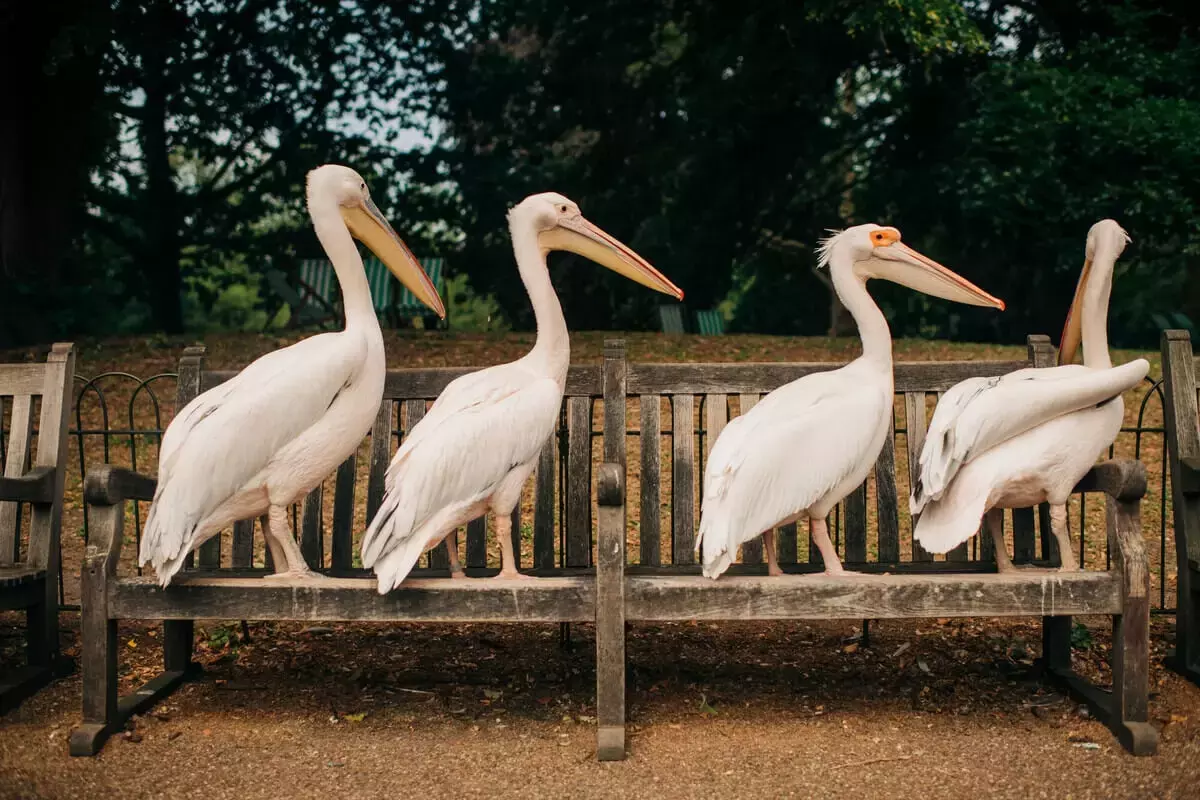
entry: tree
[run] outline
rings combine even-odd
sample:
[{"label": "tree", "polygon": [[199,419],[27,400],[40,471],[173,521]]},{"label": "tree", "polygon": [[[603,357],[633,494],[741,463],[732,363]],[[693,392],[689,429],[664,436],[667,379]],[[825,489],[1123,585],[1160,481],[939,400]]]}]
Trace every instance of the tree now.
[{"label": "tree", "polygon": [[90,169],[96,162],[111,132],[102,98],[101,64],[108,41],[105,5],[82,0],[63,0],[55,3],[10,3],[0,10],[0,128],[0,274],[5,290],[0,293],[0,346],[43,340],[52,333],[52,318],[62,301],[63,286],[79,278],[70,257],[84,208],[82,197]]},{"label": "tree", "polygon": [[[883,121],[842,108],[841,88],[859,70],[870,80],[916,53],[951,51],[982,42],[957,3],[940,0],[856,3],[836,2],[740,6],[723,3],[644,3],[637,0],[498,2],[483,5],[465,39],[445,40],[439,60],[445,89],[435,110],[447,125],[447,146],[441,154],[466,206],[464,259],[475,283],[495,293],[519,321],[530,319],[502,229],[502,211],[528,193],[556,188],[579,202],[585,213],[628,242],[685,288],[694,307],[713,307],[731,290],[734,272],[753,284],[742,297],[750,305],[774,303],[779,314],[743,310],[770,331],[824,330],[823,313],[797,314],[822,289],[805,264],[789,263],[803,278],[781,282],[769,278],[790,262],[767,246],[762,232],[810,243],[839,221],[848,168],[857,169],[853,156]],[[593,270],[575,269],[557,285],[572,324],[580,327],[643,326],[651,320],[650,306],[661,300]]]},{"label": "tree", "polygon": [[[285,262],[296,247],[314,247],[295,233],[306,229],[301,213],[305,173],[326,160],[359,167],[382,198],[398,196],[382,177],[386,169],[399,166],[389,141],[401,128],[415,125],[415,95],[394,94],[423,28],[436,20],[433,2],[397,4],[367,0],[299,5],[281,0],[198,0],[184,4],[166,0],[118,0],[113,9],[113,45],[107,64],[108,96],[115,106],[121,134],[119,145],[112,148],[89,195],[96,209],[90,224],[124,253],[135,279],[129,282],[150,305],[153,327],[175,334],[183,330],[181,297],[188,274],[236,252],[258,263],[273,256]],[[291,223],[263,225],[264,219],[281,220]]]}]

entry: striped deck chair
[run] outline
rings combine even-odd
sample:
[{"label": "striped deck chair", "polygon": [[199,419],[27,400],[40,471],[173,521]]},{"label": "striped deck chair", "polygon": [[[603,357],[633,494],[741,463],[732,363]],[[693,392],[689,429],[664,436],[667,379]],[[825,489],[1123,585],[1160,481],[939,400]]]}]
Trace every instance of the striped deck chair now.
[{"label": "striped deck chair", "polygon": [[669,334],[684,334],[684,320],[683,307],[678,304],[665,304],[658,306],[658,310],[662,332]]},{"label": "striped deck chair", "polygon": [[695,316],[696,320],[696,332],[701,335],[711,336],[724,335],[724,319],[720,312],[714,309],[697,311]]},{"label": "striped deck chair", "polygon": [[393,283],[395,279],[392,274],[382,262],[375,258],[368,258],[363,260],[374,309],[381,320],[386,319],[392,307],[393,299]]}]

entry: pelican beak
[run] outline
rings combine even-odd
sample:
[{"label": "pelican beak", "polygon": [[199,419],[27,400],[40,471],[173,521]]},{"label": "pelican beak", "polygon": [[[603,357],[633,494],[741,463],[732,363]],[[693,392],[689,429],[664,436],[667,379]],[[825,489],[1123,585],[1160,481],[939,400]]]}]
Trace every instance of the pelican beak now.
[{"label": "pelican beak", "polygon": [[574,217],[560,219],[556,226],[539,234],[539,245],[548,250],[565,250],[582,256],[646,287],[682,300],[685,293],[644,259],[625,245],[579,215]]},{"label": "pelican beak", "polygon": [[1072,364],[1081,343],[1082,331],[1081,327],[1083,298],[1093,262],[1091,258],[1086,258],[1068,314],[1061,337],[1058,355],[1058,365]]},{"label": "pelican beak", "polygon": [[873,240],[877,260],[883,263],[874,269],[875,276],[895,282],[922,293],[963,304],[988,307],[1004,310],[1004,302],[979,288],[961,276],[904,244],[899,239],[899,232],[892,228],[884,228],[881,239]]},{"label": "pelican beak", "polygon": [[444,319],[446,311],[433,283],[421,266],[418,260],[400,238],[370,198],[365,196],[361,204],[341,207],[341,213],[352,235],[368,247],[415,297]]}]

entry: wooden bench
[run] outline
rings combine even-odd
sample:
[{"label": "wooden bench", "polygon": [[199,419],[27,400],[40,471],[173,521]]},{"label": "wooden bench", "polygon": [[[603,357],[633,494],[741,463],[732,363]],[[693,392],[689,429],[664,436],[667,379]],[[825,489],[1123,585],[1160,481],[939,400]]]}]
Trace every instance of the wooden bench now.
[{"label": "wooden bench", "polygon": [[[3,452],[3,472],[0,476],[0,610],[26,610],[27,666],[0,677],[0,714],[11,709],[54,677],[66,665],[60,660],[58,619],[61,522],[67,458],[67,435],[74,367],[74,349],[70,343],[54,344],[45,364],[0,364],[0,424],[6,400],[11,413],[6,436],[0,434],[0,448]],[[27,546],[22,554],[22,516],[27,516]],[[39,424],[34,431],[34,397],[40,397]],[[31,444],[36,435],[36,454]]]},{"label": "wooden bench", "polygon": [[[400,590],[381,597],[371,574],[359,567],[356,504],[365,492],[367,520],[381,505],[386,469],[399,441],[424,415],[428,405],[452,379],[472,370],[463,367],[389,371],[383,406],[362,448],[339,468],[332,482],[332,520],[327,540],[323,518],[329,492],[318,486],[294,514],[300,546],[311,567],[337,579],[318,586],[297,586],[259,579],[270,569],[270,557],[252,523],[242,523],[205,544],[167,590],[159,589],[151,574],[139,577],[131,567],[137,550],[121,559],[127,505],[152,499],[155,479],[108,465],[89,469],[84,486],[92,526],[81,580],[83,656],[83,724],[71,734],[71,754],[92,755],[131,716],[159,701],[198,671],[191,659],[194,620],[405,621],[454,622],[589,622],[594,619],[595,589],[591,573],[593,493],[591,487],[592,405],[602,395],[600,366],[571,366],[567,380],[563,426],[544,448],[526,496],[527,515],[518,507],[513,516],[514,549],[520,560],[522,528],[532,533],[531,560],[523,568],[545,578],[535,582],[451,581],[444,547],[433,550]],[[119,619],[163,619],[164,670],[127,697],[118,697],[116,630]],[[180,362],[176,409],[236,373],[205,369],[203,348],[188,348]],[[467,525],[463,562],[469,577],[491,576],[483,519]],[[360,458],[367,460],[365,481],[356,480]]]},{"label": "wooden bench", "polygon": [[[596,589],[598,758],[619,759],[625,756],[625,624],[629,621],[848,619],[1032,616],[1043,619],[1043,662],[1045,673],[1093,708],[1132,753],[1147,754],[1156,751],[1156,730],[1148,723],[1149,577],[1138,506],[1146,488],[1144,468],[1137,462],[1106,462],[1093,469],[1076,490],[1105,493],[1109,499],[1108,532],[1113,567],[1107,571],[997,575],[988,537],[977,537],[974,560],[965,544],[938,562],[917,546],[907,559],[901,548],[900,508],[907,509],[907,498],[897,492],[895,439],[889,436],[875,466],[877,533],[869,538],[866,484],[850,495],[840,507],[841,548],[848,568],[870,574],[842,577],[767,578],[759,540],[743,546],[742,560],[715,582],[700,576],[693,552],[703,457],[729,419],[732,397],[743,413],[767,392],[803,375],[837,366],[828,364],[626,364],[618,346],[608,350],[604,367],[605,419],[604,462],[599,470],[599,521]],[[895,387],[904,421],[908,468],[919,458],[932,398],[966,377],[1000,375],[1022,367],[1053,365],[1054,351],[1046,337],[1030,337],[1027,361],[896,364]],[[1109,697],[1071,671],[1071,615],[1112,615],[1114,622],[1113,689]],[[1013,512],[1014,563],[1056,565],[1047,510],[1022,509]],[[822,571],[818,550],[798,539],[796,525],[776,531],[780,563],[787,573]],[[641,447],[638,459],[626,458],[626,399],[637,401],[639,423],[631,435]],[[638,549],[627,555],[627,504],[639,507]],[[637,472],[640,488],[637,497],[625,497],[625,472]],[[659,512],[664,486],[670,489],[669,513],[665,526]],[[672,423],[669,447],[661,447],[667,419]],[[797,469],[803,469],[804,454],[797,454]]]},{"label": "wooden bench", "polygon": [[[441,549],[399,589],[381,598],[354,558],[355,458],[340,467],[334,485],[331,542],[322,542],[322,490],[308,496],[299,515],[300,544],[311,566],[339,578],[323,586],[294,586],[257,580],[266,565],[254,566],[254,529],[247,523],[200,549],[195,564],[164,592],[150,578],[118,573],[126,503],[152,497],[154,480],[109,466],[90,471],[84,488],[93,526],[83,574],[83,723],[71,736],[72,754],[92,754],[132,714],[158,701],[196,670],[190,660],[194,619],[229,619],[596,623],[599,758],[624,757],[626,620],[934,617],[1028,615],[1044,617],[1046,670],[1099,709],[1116,708],[1108,718],[1125,745],[1136,752],[1153,752],[1156,734],[1146,722],[1148,650],[1148,575],[1137,516],[1145,479],[1139,464],[1100,465],[1083,487],[1114,496],[1109,534],[1114,554],[1114,570],[1073,575],[996,576],[986,536],[974,562],[965,546],[940,563],[918,550],[911,562],[903,560],[894,440],[889,438],[877,469],[879,533],[868,543],[867,491],[860,488],[842,506],[843,551],[852,568],[900,573],[889,577],[766,579],[758,542],[745,546],[742,562],[716,583],[701,579],[692,558],[703,453],[727,421],[731,396],[744,411],[765,392],[808,372],[834,368],[835,364],[628,364],[621,341],[606,342],[602,365],[570,367],[561,431],[544,447],[532,488],[532,571],[544,580],[506,584],[449,580]],[[461,368],[389,371],[383,407],[361,456],[368,459],[367,518],[378,508],[395,435],[405,433]],[[895,385],[907,412],[908,461],[917,458],[931,395],[964,378],[1053,363],[1053,350],[1045,337],[1033,337],[1026,361],[897,364]],[[1070,614],[1111,614],[1117,623],[1112,704],[1070,674]],[[164,672],[128,697],[117,698],[115,624],[123,618],[164,619]],[[1034,509],[1015,511],[1015,562],[1053,563],[1048,521],[1037,527]],[[644,446],[627,471],[640,474],[640,520],[636,562],[627,566],[626,440],[660,443],[670,435],[670,447]],[[233,374],[203,370],[201,350],[189,350],[180,364],[180,403]],[[780,559],[790,573],[819,568],[814,547],[802,559],[794,525],[779,532]],[[490,574],[480,522],[468,526],[465,562],[469,576]],[[602,460],[592,492],[593,436],[603,434]],[[671,512],[664,527],[658,511],[666,493]],[[592,430],[600,401],[603,409],[601,431]],[[598,508],[597,534],[593,538],[592,503]],[[640,421],[635,431],[626,430],[629,415]]]},{"label": "wooden bench", "polygon": [[1200,370],[1200,359],[1195,358],[1189,332],[1182,330],[1167,330],[1162,332],[1161,347],[1164,382],[1164,417],[1169,453],[1177,564],[1176,643],[1175,656],[1168,663],[1183,675],[1200,685],[1200,428],[1198,412],[1196,375]]}]

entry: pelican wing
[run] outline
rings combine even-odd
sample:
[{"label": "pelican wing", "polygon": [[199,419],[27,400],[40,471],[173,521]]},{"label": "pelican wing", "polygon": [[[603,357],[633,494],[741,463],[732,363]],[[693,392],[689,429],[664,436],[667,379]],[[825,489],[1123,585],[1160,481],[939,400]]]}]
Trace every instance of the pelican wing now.
[{"label": "pelican wing", "polygon": [[934,413],[919,460],[919,467],[910,498],[910,512],[919,513],[929,501],[939,499],[950,484],[960,467],[979,455],[1020,434],[1057,417],[1106,402],[1134,387],[1145,378],[1149,367],[1147,360],[1138,359],[1118,367],[1099,370],[1077,365],[1019,370],[1000,377],[968,379],[955,385],[943,395]]},{"label": "pelican wing", "polygon": [[534,460],[554,428],[561,404],[562,388],[556,381],[528,371],[517,362],[464,376],[452,383],[411,433],[394,457],[386,476],[386,494],[362,542],[363,566],[376,568],[381,594],[403,581],[422,553],[445,533],[438,520],[487,499],[513,470]]},{"label": "pelican wing", "polygon": [[151,563],[162,577],[163,567],[181,559],[197,544],[194,537],[198,525],[256,476],[279,450],[321,419],[338,394],[353,378],[357,361],[346,346],[331,336],[320,335],[260,357],[230,380],[196,397],[177,414],[164,433],[160,456],[156,494],[148,516],[139,554],[140,565]]},{"label": "pelican wing", "polygon": [[873,461],[877,454],[868,454],[880,414],[885,412],[881,393],[849,390],[852,376],[833,372],[809,376],[772,394],[750,412],[732,421],[724,430],[710,453],[705,471],[701,522],[696,548],[702,551],[705,576],[716,577],[733,562],[739,545],[803,511],[845,482],[865,458]]}]

